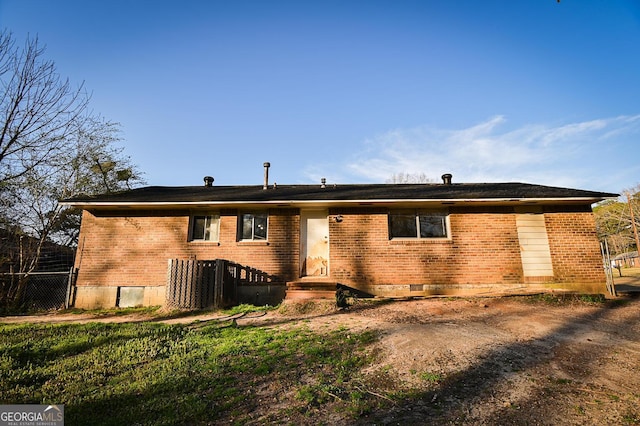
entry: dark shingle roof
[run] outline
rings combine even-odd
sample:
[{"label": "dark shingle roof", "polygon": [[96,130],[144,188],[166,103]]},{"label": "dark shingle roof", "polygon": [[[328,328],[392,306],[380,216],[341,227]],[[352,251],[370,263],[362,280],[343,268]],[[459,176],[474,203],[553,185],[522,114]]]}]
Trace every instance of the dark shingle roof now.
[{"label": "dark shingle roof", "polygon": [[407,202],[417,200],[445,201],[449,200],[466,201],[524,201],[528,200],[545,201],[568,201],[590,204],[604,199],[617,197],[617,194],[522,183],[456,183],[448,185],[440,184],[376,184],[326,185],[325,189],[318,185],[280,185],[264,190],[262,186],[187,186],[171,187],[151,186],[118,193],[95,196],[81,196],[62,201],[66,205],[85,206],[179,204],[270,203],[296,203],[319,202],[323,204],[353,202]]}]

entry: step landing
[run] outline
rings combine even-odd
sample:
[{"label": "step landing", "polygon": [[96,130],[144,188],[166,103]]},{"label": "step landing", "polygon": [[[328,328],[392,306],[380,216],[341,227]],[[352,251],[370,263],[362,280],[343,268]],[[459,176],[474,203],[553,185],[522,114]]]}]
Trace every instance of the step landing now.
[{"label": "step landing", "polygon": [[337,287],[337,282],[328,278],[320,277],[306,277],[293,281],[287,282],[286,287],[286,293],[285,300],[303,300],[308,299],[319,300],[335,300],[335,298]]}]

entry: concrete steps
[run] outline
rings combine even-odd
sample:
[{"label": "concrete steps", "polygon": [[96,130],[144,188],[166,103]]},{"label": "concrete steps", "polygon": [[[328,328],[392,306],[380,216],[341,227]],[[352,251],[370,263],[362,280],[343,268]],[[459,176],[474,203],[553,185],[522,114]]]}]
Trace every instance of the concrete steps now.
[{"label": "concrete steps", "polygon": [[285,300],[335,300],[335,296],[338,282],[323,278],[306,277],[295,281],[287,282]]}]

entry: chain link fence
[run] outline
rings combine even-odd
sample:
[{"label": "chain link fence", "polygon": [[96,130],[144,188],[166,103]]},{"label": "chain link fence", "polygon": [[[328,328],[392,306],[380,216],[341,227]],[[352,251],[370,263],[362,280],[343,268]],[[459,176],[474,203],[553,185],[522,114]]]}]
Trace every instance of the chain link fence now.
[{"label": "chain link fence", "polygon": [[35,238],[13,230],[9,230],[0,228],[0,313],[23,313],[29,311],[68,308],[75,282],[74,259],[75,249],[48,241],[43,242]]},{"label": "chain link fence", "polygon": [[0,284],[3,290],[14,288],[18,285],[19,280],[26,279],[27,281],[24,291],[19,300],[13,300],[14,306],[18,306],[25,311],[62,309],[70,306],[75,285],[76,271],[72,270],[65,272],[33,272],[28,274],[20,273],[4,273],[0,274]]}]

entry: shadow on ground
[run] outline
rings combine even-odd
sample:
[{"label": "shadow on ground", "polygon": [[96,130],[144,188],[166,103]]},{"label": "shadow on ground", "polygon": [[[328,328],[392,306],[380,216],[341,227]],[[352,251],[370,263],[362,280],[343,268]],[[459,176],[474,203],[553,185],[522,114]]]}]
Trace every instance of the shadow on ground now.
[{"label": "shadow on ground", "polygon": [[[633,407],[621,412],[612,409],[602,415],[606,418],[588,418],[585,413],[585,405],[606,406],[601,400],[616,402],[625,399],[624,403],[636,408],[640,398],[633,380],[623,383],[614,383],[609,387],[601,387],[602,380],[595,377],[608,362],[614,362],[616,354],[624,353],[624,348],[591,341],[590,334],[594,329],[612,336],[620,336],[620,342],[631,341],[633,346],[628,353],[637,353],[640,315],[640,292],[627,297],[610,301],[594,311],[574,317],[551,332],[538,338],[505,344],[481,355],[473,365],[448,377],[435,389],[415,394],[397,401],[392,407],[370,413],[361,419],[358,424],[410,425],[417,424],[455,424],[520,425],[541,424],[545,425],[568,424],[640,424],[640,412]],[[628,394],[620,395],[611,388],[627,388]],[[521,384],[519,392],[512,392],[517,382]],[[558,375],[549,375],[548,371],[556,371]],[[626,312],[619,316],[621,308]],[[632,376],[638,372],[628,371]]]}]

